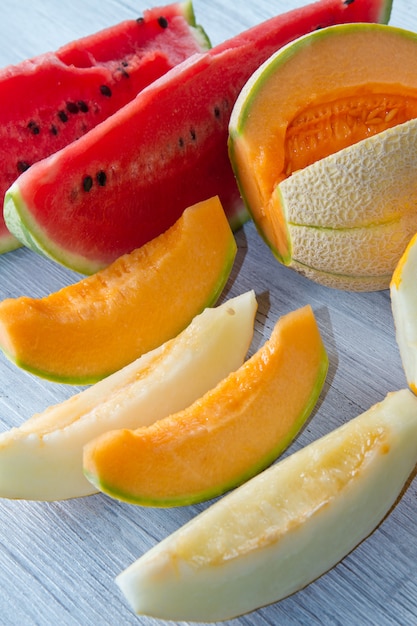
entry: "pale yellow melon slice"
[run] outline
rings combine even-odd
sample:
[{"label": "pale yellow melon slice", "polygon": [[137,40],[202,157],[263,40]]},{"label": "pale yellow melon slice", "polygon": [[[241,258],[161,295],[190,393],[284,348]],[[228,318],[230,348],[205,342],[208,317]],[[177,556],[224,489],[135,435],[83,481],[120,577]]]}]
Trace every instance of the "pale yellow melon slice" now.
[{"label": "pale yellow melon slice", "polygon": [[386,399],[355,419],[276,464],[220,500],[150,550],[118,576],[116,581],[136,613],[169,620],[209,622],[228,619],[277,601],[300,589],[334,566],[375,528],[391,508],[417,461],[417,398],[407,389],[387,395]]},{"label": "pale yellow melon slice", "polygon": [[396,338],[406,378],[411,389],[417,394],[417,234],[412,237],[393,274],[390,286],[391,305],[394,319]]},{"label": "pale yellow melon slice", "polygon": [[141,357],[121,370],[60,404],[51,407],[28,420],[21,426],[0,435],[0,497],[48,500],[62,499],[88,495],[97,491],[84,476],[82,466],[82,449],[86,442],[111,428],[137,428],[186,407],[230,373],[241,366],[251,342],[257,304],[254,292],[249,291],[215,308],[208,308],[194,319],[180,335]]}]

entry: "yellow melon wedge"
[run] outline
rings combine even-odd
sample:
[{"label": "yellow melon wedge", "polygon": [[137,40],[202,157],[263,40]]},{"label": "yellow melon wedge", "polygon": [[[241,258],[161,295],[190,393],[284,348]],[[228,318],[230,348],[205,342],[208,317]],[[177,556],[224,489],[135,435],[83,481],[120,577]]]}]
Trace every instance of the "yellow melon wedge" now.
[{"label": "yellow melon wedge", "polygon": [[276,464],[223,498],[151,549],[118,576],[116,582],[136,613],[178,622],[187,621],[210,622],[229,619],[277,601],[304,587],[332,567],[373,531],[394,504],[417,461],[417,398],[406,389],[388,395],[383,401],[355,419]]},{"label": "yellow melon wedge", "polygon": [[237,249],[235,240],[219,199],[214,197],[188,208],[169,230],[130,254],[121,257],[108,267],[81,281],[41,299],[24,297],[4,300],[0,305],[0,346],[6,355],[19,366],[45,378],[68,383],[86,384],[94,382],[112,373],[175,336],[187,326],[195,315],[215,303],[225,285],[232,268]]},{"label": "yellow melon wedge", "polygon": [[416,280],[417,272],[417,234],[414,234],[395,269],[390,286],[391,305],[394,319],[396,339],[400,354],[407,382],[413,392],[417,395],[417,284]]},{"label": "yellow melon wedge", "polygon": [[182,333],[110,376],[67,400],[33,416],[19,427],[0,434],[0,497],[43,500],[65,499],[89,495],[97,491],[83,474],[82,454],[85,443],[110,429],[119,428],[138,428],[186,407],[230,373],[241,366],[251,343],[257,303],[254,291],[249,291],[214,308],[208,308],[194,319]]},{"label": "yellow melon wedge", "polygon": [[125,429],[106,433],[84,447],[84,465],[86,476],[98,489],[118,499],[138,504],[154,506],[176,506],[206,500],[220,494],[246,480],[274,461],[295,436],[316,404],[326,376],[328,359],[312,309],[307,306],[281,317],[267,342],[238,369],[186,409],[156,422],[151,426],[134,430]]}]

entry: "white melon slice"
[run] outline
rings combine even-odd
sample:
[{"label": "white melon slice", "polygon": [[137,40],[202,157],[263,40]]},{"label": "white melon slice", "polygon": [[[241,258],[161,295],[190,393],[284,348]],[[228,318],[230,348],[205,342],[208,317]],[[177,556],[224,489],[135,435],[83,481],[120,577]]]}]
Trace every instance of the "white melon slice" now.
[{"label": "white melon slice", "polygon": [[108,430],[122,428],[138,428],[185,408],[242,364],[252,341],[257,302],[253,291],[249,291],[214,308],[206,308],[181,334],[112,375],[63,402],[33,416],[19,427],[0,434],[0,497],[19,499],[55,500],[90,495],[98,490],[84,477],[82,459],[83,447],[87,442]]},{"label": "white melon slice", "polygon": [[417,461],[417,398],[407,389],[390,394],[380,403],[358,417],[266,470],[220,500],[147,552],[118,576],[116,582],[136,613],[169,620],[211,622],[229,619],[277,601],[302,588],[331,568],[373,531],[394,504]]},{"label": "white melon slice", "polygon": [[412,238],[395,269],[390,286],[391,305],[394,319],[397,344],[399,348],[401,359],[408,384],[413,392],[417,394],[417,283],[416,279],[417,273],[417,234]]}]

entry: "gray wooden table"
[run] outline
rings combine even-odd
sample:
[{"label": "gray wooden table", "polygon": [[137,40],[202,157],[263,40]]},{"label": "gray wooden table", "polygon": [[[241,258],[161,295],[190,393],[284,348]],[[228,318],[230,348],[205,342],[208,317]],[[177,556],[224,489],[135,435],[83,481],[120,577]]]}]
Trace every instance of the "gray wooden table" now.
[{"label": "gray wooden table", "polygon": [[[158,624],[156,620],[134,617],[115,584],[114,577],[138,556],[207,506],[206,504],[169,510],[145,509],[118,503],[101,494],[79,500],[51,503],[0,500],[0,625],[97,625]],[[237,235],[239,251],[235,274],[230,282],[229,296],[254,287],[259,300],[255,344],[260,344],[279,315],[310,302],[314,309],[330,356],[330,371],[321,401],[310,421],[288,452],[295,450],[365,410],[392,390],[404,387],[405,380],[396,344],[388,291],[366,294],[344,293],[321,287],[278,265],[249,222]],[[336,567],[307,588],[284,601],[233,621],[233,624],[309,625],[378,626],[417,624],[417,545],[416,514],[417,481],[415,473],[397,505],[374,533]],[[0,65],[14,63],[136,14],[151,4],[148,0],[76,0],[59,4],[51,0],[3,0],[0,27]],[[47,407],[73,394],[78,389],[42,381],[17,369],[0,355],[0,428],[6,430]],[[277,13],[304,4],[303,0],[247,0],[239,5],[232,0],[194,0],[197,19],[205,26],[213,45]],[[42,296],[79,277],[23,248],[0,257],[0,298],[22,295]],[[417,30],[417,13],[411,0],[394,0],[391,24]]]}]

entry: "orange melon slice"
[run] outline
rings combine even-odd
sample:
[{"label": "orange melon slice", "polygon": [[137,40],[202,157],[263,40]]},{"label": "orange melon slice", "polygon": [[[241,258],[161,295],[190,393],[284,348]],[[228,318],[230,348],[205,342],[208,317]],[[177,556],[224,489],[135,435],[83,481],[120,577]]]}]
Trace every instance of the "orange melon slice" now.
[{"label": "orange melon slice", "polygon": [[417,51],[417,34],[395,27],[375,24],[347,24],[329,27],[301,37],[276,53],[258,69],[244,87],[232,112],[229,129],[229,153],[241,192],[259,231],[279,261],[320,283],[333,287],[362,291],[388,288],[392,273],[411,235],[417,228],[415,166],[417,111],[417,79],[413,61]]},{"label": "orange melon slice", "polygon": [[137,504],[153,506],[176,506],[206,500],[222,493],[243,482],[273,462],[292,440],[302,426],[314,407],[322,388],[328,367],[328,360],[312,308],[307,306],[281,317],[267,342],[244,364],[186,409],[162,419],[147,427],[111,431],[95,439],[84,447],[84,470],[87,477],[98,489],[115,498]]},{"label": "orange melon slice", "polygon": [[237,249],[235,240],[219,199],[214,197],[188,208],[171,228],[142,247],[117,259],[114,263],[97,273],[41,299],[25,297],[7,299],[0,303],[0,346],[6,356],[21,367],[45,378],[70,383],[88,384],[103,378],[175,336],[186,327],[197,314],[215,302],[223,290],[233,265]]},{"label": "orange melon slice", "polygon": [[[394,504],[417,462],[417,399],[408,389],[392,393],[361,415],[284,459],[221,499],[151,549],[118,576],[116,582],[137,614],[179,622],[218,622],[244,614],[281,599],[301,589],[335,565],[374,530]],[[255,618],[247,623],[258,623]]]}]

